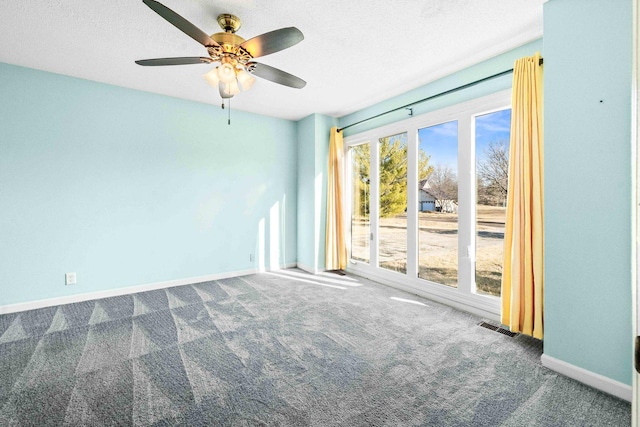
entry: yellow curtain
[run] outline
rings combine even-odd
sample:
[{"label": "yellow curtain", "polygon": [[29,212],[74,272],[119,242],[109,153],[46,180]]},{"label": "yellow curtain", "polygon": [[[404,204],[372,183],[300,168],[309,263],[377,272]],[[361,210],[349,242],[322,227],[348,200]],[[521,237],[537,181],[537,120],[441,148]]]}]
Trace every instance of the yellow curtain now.
[{"label": "yellow curtain", "polygon": [[509,163],[509,176],[502,284],[502,312],[501,321],[513,331],[531,335],[539,339],[543,339],[543,155],[543,108],[542,67],[539,63],[541,57],[537,52],[535,56],[518,59],[515,63],[513,76],[511,129]]},{"label": "yellow curtain", "polygon": [[330,132],[327,198],[326,233],[325,268],[328,270],[342,270],[346,269],[347,263],[347,255],[344,232],[342,204],[342,184],[341,180],[343,157],[343,138],[341,133],[337,131],[337,127],[333,127]]}]

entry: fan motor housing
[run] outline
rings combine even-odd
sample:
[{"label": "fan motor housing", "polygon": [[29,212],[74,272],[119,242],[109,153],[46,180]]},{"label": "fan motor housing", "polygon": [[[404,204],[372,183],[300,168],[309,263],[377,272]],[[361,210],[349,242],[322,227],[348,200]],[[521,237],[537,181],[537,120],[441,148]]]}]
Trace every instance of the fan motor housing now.
[{"label": "fan motor housing", "polygon": [[[226,32],[221,32],[210,35],[210,37],[216,42],[225,48],[226,51],[234,50],[232,48],[243,43],[245,39],[235,34]],[[231,46],[231,49],[228,49],[227,46]]]}]

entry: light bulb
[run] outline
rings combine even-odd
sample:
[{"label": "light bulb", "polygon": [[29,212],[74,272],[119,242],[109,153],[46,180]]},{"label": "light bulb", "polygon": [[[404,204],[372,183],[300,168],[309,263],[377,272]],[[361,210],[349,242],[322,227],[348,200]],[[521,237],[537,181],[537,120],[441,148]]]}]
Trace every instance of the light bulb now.
[{"label": "light bulb", "polygon": [[217,73],[217,68],[214,68],[203,76],[204,78],[212,87],[217,88],[220,80]]},{"label": "light bulb", "polygon": [[240,84],[243,91],[246,91],[250,89],[256,80],[251,74],[244,70],[240,70],[238,73],[237,77],[238,81]]},{"label": "light bulb", "polygon": [[225,83],[229,83],[236,80],[236,75],[235,70],[231,64],[227,63],[224,63],[217,68],[217,74],[220,80]]}]

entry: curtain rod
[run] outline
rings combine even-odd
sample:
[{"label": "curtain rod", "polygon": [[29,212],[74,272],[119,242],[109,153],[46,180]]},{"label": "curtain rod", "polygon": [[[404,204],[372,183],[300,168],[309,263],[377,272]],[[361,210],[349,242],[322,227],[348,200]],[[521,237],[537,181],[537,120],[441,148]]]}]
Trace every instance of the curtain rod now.
[{"label": "curtain rod", "polygon": [[[376,118],[401,110],[406,109],[429,100],[455,92],[478,84],[513,72],[514,68],[498,73],[448,90],[422,99],[387,111],[348,125],[342,128],[337,129],[338,133],[346,129]],[[543,65],[543,58],[540,58],[539,65]]]}]

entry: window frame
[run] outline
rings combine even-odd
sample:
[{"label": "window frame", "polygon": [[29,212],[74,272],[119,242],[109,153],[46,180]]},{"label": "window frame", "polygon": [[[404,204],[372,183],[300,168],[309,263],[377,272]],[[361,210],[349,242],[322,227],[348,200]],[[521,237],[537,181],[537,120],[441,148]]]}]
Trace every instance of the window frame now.
[{"label": "window frame", "polygon": [[[476,201],[477,196],[476,181],[475,118],[479,116],[511,107],[511,90],[509,89],[425,113],[359,133],[344,138],[345,160],[344,206],[348,207],[343,214],[345,223],[351,223],[351,166],[350,147],[368,142],[370,146],[370,192],[369,201],[370,231],[373,235],[369,247],[370,251],[369,264],[351,259],[351,227],[347,227],[348,271],[361,276],[471,312],[489,319],[499,320],[500,310],[500,298],[475,293]],[[418,156],[418,130],[451,121],[458,121],[458,287],[455,288],[418,278],[418,184],[417,180]],[[397,134],[407,132],[408,155],[407,216],[407,270],[406,274],[380,268],[378,259],[379,195],[379,157],[378,142],[381,137]]]}]

